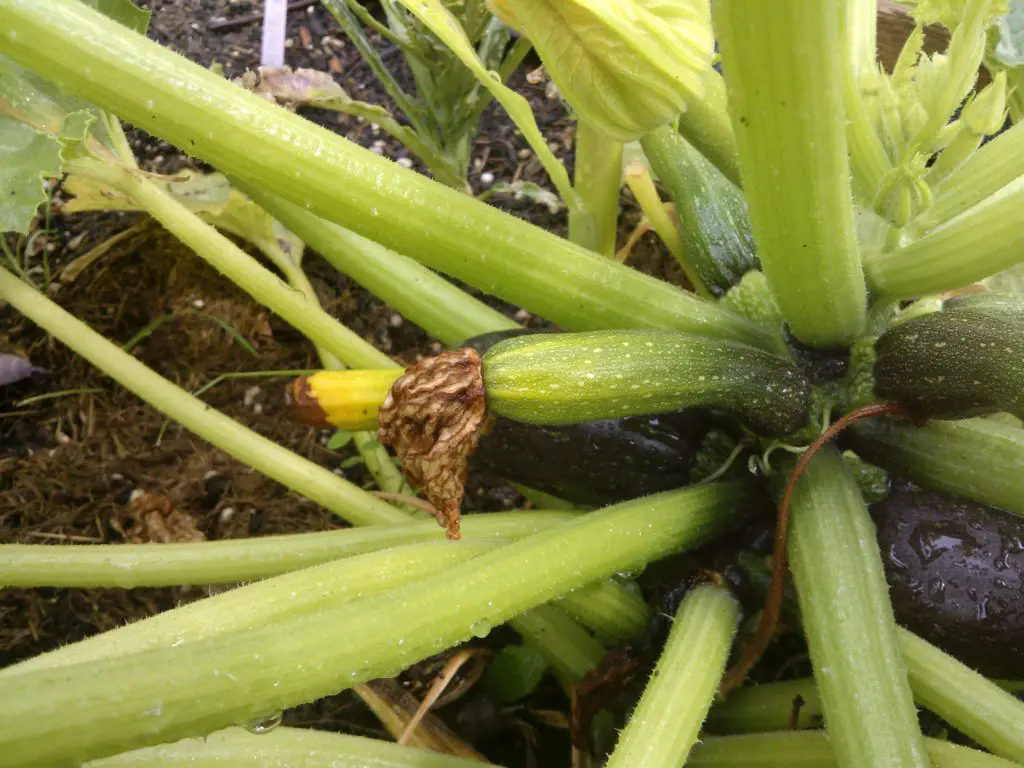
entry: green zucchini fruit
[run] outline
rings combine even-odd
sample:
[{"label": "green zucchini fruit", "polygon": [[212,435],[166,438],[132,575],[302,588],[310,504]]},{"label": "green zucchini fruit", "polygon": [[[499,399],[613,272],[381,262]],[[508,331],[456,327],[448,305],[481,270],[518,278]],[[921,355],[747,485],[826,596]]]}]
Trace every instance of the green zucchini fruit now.
[{"label": "green zucchini fruit", "polygon": [[483,356],[483,378],[490,412],[526,423],[553,425],[573,424],[602,419],[659,413],[686,407],[703,406],[732,413],[761,435],[781,436],[796,432],[809,422],[812,394],[811,385],[791,361],[745,345],[680,332],[631,330],[521,336],[498,343]]},{"label": "green zucchini fruit", "polygon": [[1001,510],[940,493],[897,490],[872,508],[894,610],[900,624],[987,676],[1016,678],[1024,675],[1024,552],[1024,520]]},{"label": "green zucchini fruit", "polygon": [[992,303],[982,311],[963,307],[923,315],[899,324],[882,335],[876,343],[877,358],[874,365],[875,391],[878,397],[899,402],[921,418],[965,418],[1003,410],[1019,417],[1024,416],[1024,324],[1016,320],[1013,313],[997,310]]},{"label": "green zucchini fruit", "polygon": [[756,249],[742,192],[694,147],[670,127],[666,126],[647,135],[641,142],[649,162],[673,200],[679,221],[680,236],[684,251],[691,261],[704,285],[715,295],[721,296],[751,270],[758,269]]},{"label": "green zucchini fruit", "polygon": [[[676,412],[558,426],[533,425],[497,416],[489,433],[482,436],[469,466],[579,504],[600,506],[684,486],[689,483],[698,450],[709,428],[710,421],[707,414],[696,409],[684,409]],[[552,332],[545,329],[515,329],[488,333],[467,340],[460,346],[471,347],[484,354],[498,342],[527,334]]]}]

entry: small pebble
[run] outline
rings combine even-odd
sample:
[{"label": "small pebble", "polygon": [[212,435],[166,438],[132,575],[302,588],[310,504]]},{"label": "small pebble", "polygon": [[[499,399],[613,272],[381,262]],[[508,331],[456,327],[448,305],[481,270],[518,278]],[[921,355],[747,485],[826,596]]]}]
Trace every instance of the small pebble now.
[{"label": "small pebble", "polygon": [[480,180],[482,184],[489,185],[493,183],[495,178],[493,173],[489,172],[485,172],[480,175]]}]

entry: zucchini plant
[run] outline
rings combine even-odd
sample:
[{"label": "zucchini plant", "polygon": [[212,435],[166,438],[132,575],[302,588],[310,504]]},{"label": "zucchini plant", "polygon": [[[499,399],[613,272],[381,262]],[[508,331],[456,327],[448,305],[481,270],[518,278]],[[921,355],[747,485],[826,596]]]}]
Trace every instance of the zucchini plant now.
[{"label": "zucchini plant", "polygon": [[[1010,25],[997,0],[919,1],[913,9],[917,23],[892,74],[875,63],[875,3],[738,0],[493,0],[494,13],[532,43],[579,121],[576,185],[548,153],[540,158],[570,210],[571,239],[560,238],[368,152],[145,39],[145,19],[125,0],[0,0],[0,225],[24,234],[45,196],[44,179],[67,173],[79,191],[143,210],[316,345],[325,369],[291,384],[292,398],[304,419],[359,431],[385,494],[371,495],[235,423],[164,380],[6,270],[0,270],[0,297],[120,383],[203,438],[355,524],[381,530],[283,542],[276,558],[256,542],[241,542],[228,569],[218,544],[147,548],[0,546],[0,582],[25,586],[161,584],[268,577],[228,600],[212,598],[0,671],[0,765],[138,764],[164,749],[168,759],[253,761],[324,749],[322,736],[291,731],[258,748],[229,728],[388,675],[509,621],[569,691],[600,662],[601,638],[636,638],[650,610],[620,575],[719,537],[756,515],[766,494],[782,500],[773,553],[773,585],[755,633],[736,632],[738,605],[715,577],[684,599],[662,660],[608,764],[678,765],[689,758],[713,699],[742,686],[777,627],[787,554],[828,737],[806,741],[838,765],[925,766],[945,753],[921,735],[915,700],[998,756],[1021,759],[1024,706],[960,662],[898,626],[868,508],[847,460],[820,442],[867,412],[887,416],[856,424],[843,438],[859,457],[919,485],[1024,515],[1024,430],[1005,413],[1022,415],[1021,295],[959,297],[1022,261],[1020,124],[981,145],[1003,125],[1008,99],[1005,75],[975,91],[976,73]],[[459,519],[468,467],[505,424],[568,436],[491,451],[491,468],[514,479],[532,461],[556,473],[572,461],[595,424],[695,410],[716,427],[674,489],[645,482],[600,510]],[[691,266],[699,296],[605,258],[614,235],[621,144],[638,139],[675,202],[683,231],[676,249]],[[295,251],[281,252],[280,225],[451,348],[404,370],[320,309]],[[217,231],[232,224],[186,205],[173,186],[138,169],[120,127],[122,118],[174,144],[225,174],[236,200],[266,224],[250,237],[277,270],[264,268]],[[446,1],[392,0],[436,36],[514,117],[531,143],[542,138],[524,102],[488,72]],[[516,326],[441,275],[523,307],[560,328],[557,333],[517,334],[487,346],[465,340]],[[762,737],[710,744],[693,751],[694,761],[758,758],[765,743],[784,762],[789,742]],[[948,52],[922,55],[923,24],[937,21],[952,29]],[[414,522],[409,502],[433,512],[460,544],[441,544],[441,529]],[[423,498],[412,498],[373,436],[375,430]],[[330,745],[356,762],[374,751],[356,740]],[[417,752],[382,750],[397,765],[428,765]],[[594,465],[597,474],[634,466],[627,436],[621,465]],[[979,765],[996,757],[953,750]],[[724,75],[712,68],[717,41]]]}]

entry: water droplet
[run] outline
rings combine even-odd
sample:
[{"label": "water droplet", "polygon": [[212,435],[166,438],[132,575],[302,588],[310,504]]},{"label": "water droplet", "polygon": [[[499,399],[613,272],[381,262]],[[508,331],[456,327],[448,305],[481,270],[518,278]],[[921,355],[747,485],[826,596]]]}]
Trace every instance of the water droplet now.
[{"label": "water droplet", "polygon": [[245,729],[254,734],[260,735],[268,733],[276,728],[281,724],[283,713],[279,711],[265,717],[256,719],[244,725]]},{"label": "water droplet", "polygon": [[470,625],[470,632],[475,636],[479,638],[487,637],[492,628],[491,624],[487,621],[482,619]]},{"label": "water droplet", "polygon": [[148,99],[145,104],[145,105],[148,110],[152,110],[154,109],[156,105],[155,100],[151,99]]},{"label": "water droplet", "polygon": [[929,564],[951,550],[959,549],[967,553],[977,546],[977,542],[969,533],[965,525],[952,521],[932,521],[919,524],[914,530],[909,538],[911,546],[924,564]]}]

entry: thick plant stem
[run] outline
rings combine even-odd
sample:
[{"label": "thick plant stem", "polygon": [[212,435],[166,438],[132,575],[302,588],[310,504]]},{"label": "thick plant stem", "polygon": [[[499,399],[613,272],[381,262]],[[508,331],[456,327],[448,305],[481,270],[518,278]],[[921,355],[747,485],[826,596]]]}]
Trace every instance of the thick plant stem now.
[{"label": "thick plant stem", "polygon": [[838,762],[845,766],[929,766],[900,649],[896,627],[873,525],[857,486],[834,449],[825,449],[815,458],[797,484],[793,499],[789,555],[814,673]]},{"label": "thick plant stem", "polygon": [[842,31],[846,19],[845,3],[801,0],[717,0],[712,4],[720,43],[749,216],[761,263],[794,336],[818,348],[848,345],[858,336],[865,322],[866,291],[855,237],[843,101],[845,55]]},{"label": "thick plant stem", "polygon": [[873,289],[889,300],[916,297],[958,288],[1006,269],[1024,260],[1024,230],[1019,223],[1019,212],[1024,200],[1024,185],[996,200],[974,209],[960,218],[914,242],[889,252],[866,255],[864,266]]},{"label": "thick plant stem", "polygon": [[228,633],[261,628],[275,621],[345,604],[416,580],[492,550],[501,544],[500,540],[469,541],[467,546],[452,546],[446,542],[412,544],[333,561],[256,582],[131,623],[29,659],[0,671],[1,676],[84,663],[218,637]]},{"label": "thick plant stem", "polygon": [[578,520],[509,545],[433,576],[341,607],[275,623],[262,629],[59,669],[28,672],[7,679],[0,705],[0,765],[68,763],[110,755],[123,750],[209,732],[234,723],[247,721],[379,677],[393,676],[399,669],[475,635],[485,635],[491,627],[572,589],[697,544],[738,522],[755,493],[749,485],[732,483],[701,486],[639,499],[582,516]]},{"label": "thick plant stem", "polygon": [[634,641],[643,635],[651,618],[651,608],[638,593],[617,582],[604,582],[566,595],[555,603],[574,619],[596,631],[600,639],[609,644]]},{"label": "thick plant stem", "polygon": [[33,0],[0,0],[0,51],[48,79],[213,164],[228,175],[247,180],[373,240],[570,329],[629,327],[669,327],[771,348],[768,333],[731,312],[592,253],[391,162],[246,91],[107,18],[76,0],[52,0],[43,7]]},{"label": "thick plant stem", "polygon": [[575,147],[575,170],[573,184],[583,204],[582,208],[571,210],[569,217],[569,240],[609,258],[615,254],[620,189],[622,177],[622,143],[606,136],[590,124],[580,120],[577,124]]},{"label": "thick plant stem", "polygon": [[336,355],[348,365],[364,368],[392,367],[394,363],[385,355],[319,308],[311,305],[301,293],[291,288],[269,270],[254,261],[231,241],[182,205],[158,185],[137,171],[92,159],[79,159],[68,164],[68,170],[105,184],[130,197],[152,216],[202,258],[259,302],[270,308],[320,347]]},{"label": "thick plant stem", "polygon": [[306,460],[222,414],[165,379],[76,319],[45,297],[0,268],[0,296],[28,318],[138,396],[203,439],[260,472],[321,505],[354,524],[408,523],[410,518],[405,513],[370,495],[326,469]]},{"label": "thick plant stem", "polygon": [[301,207],[262,190],[257,186],[236,178],[241,189],[320,254],[337,270],[350,277],[406,318],[449,346],[458,344],[470,337],[493,331],[516,328],[518,324],[460,289],[418,262],[388,249],[351,231],[320,218]]},{"label": "thick plant stem", "polygon": [[674,768],[683,764],[695,743],[722,675],[739,619],[739,605],[725,588],[703,584],[686,596],[676,616],[667,642],[646,689],[607,764],[607,768],[631,768],[638,765],[647,768]]},{"label": "thick plant stem", "polygon": [[995,754],[1019,763],[1024,762],[1024,702],[911,632],[900,630],[899,638],[915,699],[922,705],[946,720],[957,729]]},{"label": "thick plant stem", "polygon": [[[832,742],[824,731],[808,731],[806,732],[757,734],[705,739],[695,748],[686,764],[687,768],[840,768],[843,764],[836,756]],[[931,768],[1013,768],[1016,764],[977,750],[967,748],[937,739],[923,739]]]},{"label": "thick plant stem", "polygon": [[267,768],[271,766],[301,766],[305,768],[455,768],[481,768],[484,764],[478,761],[395,744],[380,740],[310,729],[278,728],[269,733],[255,735],[241,728],[231,728],[203,738],[185,740],[130,752],[88,763],[85,768],[177,768],[185,766],[192,768],[223,768],[230,765],[239,768]]},{"label": "thick plant stem", "polygon": [[1024,429],[989,419],[977,418],[957,421],[932,420],[925,427],[915,427],[899,421],[887,419],[859,423],[846,433],[844,440],[858,455],[890,472],[925,488],[964,497],[980,503],[996,506],[1019,515],[1024,515],[1024,474],[1019,470],[1024,464]]},{"label": "thick plant stem", "polygon": [[[125,544],[70,546],[0,544],[0,584],[15,587],[112,587],[127,588],[238,583],[273,576],[336,559],[414,543],[440,541],[445,534],[434,521],[414,522],[405,516],[403,524],[323,532],[192,543],[168,543],[157,548],[149,544]],[[576,513],[538,511],[472,515],[464,519],[463,538],[471,541],[514,540],[574,519]]]}]

